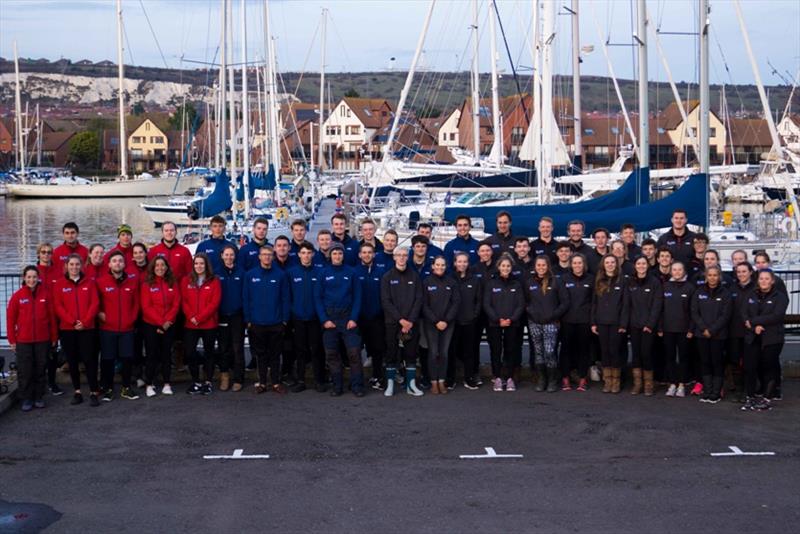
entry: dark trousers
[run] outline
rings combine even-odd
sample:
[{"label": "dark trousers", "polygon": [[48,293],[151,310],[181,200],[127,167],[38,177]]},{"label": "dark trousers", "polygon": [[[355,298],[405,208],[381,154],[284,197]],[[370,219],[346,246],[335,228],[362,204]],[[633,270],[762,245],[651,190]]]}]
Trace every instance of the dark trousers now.
[{"label": "dark trousers", "polygon": [[405,363],[406,367],[416,368],[416,363],[419,341],[419,328],[416,324],[410,331],[410,335],[408,339],[403,340],[401,348],[400,341],[401,328],[399,322],[388,323],[385,325],[386,339],[386,367],[397,367],[401,359]]},{"label": "dark trousers", "polygon": [[761,392],[767,396],[774,392],[780,372],[780,362],[779,358],[783,347],[783,343],[761,346],[761,339],[757,337],[752,343],[745,343],[744,352],[744,367],[746,395],[752,396],[759,392],[759,377],[763,381],[760,386]]},{"label": "dark trousers", "polygon": [[134,358],[133,363],[136,369],[135,370],[137,377],[144,377],[146,362],[144,333],[143,329],[145,322],[140,319],[135,323],[134,336]]},{"label": "dark trousers", "polygon": [[699,337],[696,340],[696,349],[700,356],[702,363],[702,376],[711,376],[715,378],[722,378],[724,374],[725,362],[724,363],[723,349],[725,344],[725,340],[710,339]]},{"label": "dark trousers", "polygon": [[280,384],[281,370],[281,352],[284,335],[284,329],[282,324],[276,325],[258,325],[252,324],[249,329],[250,348],[252,353],[256,359],[259,381],[260,384],[266,386],[267,382],[267,371],[269,371],[272,386]]},{"label": "dark trousers", "polygon": [[134,360],[134,332],[116,332],[101,330],[100,335],[101,359],[101,385],[104,390],[112,390],[113,386],[116,362],[118,358],[121,363],[121,370],[122,386],[127,388],[131,386],[133,360]]},{"label": "dark trousers", "polygon": [[378,379],[382,380],[384,376],[383,363],[386,350],[385,327],[384,316],[379,316],[367,319],[363,318],[359,320],[359,329],[367,354],[372,360],[372,377]]},{"label": "dark trousers", "polygon": [[500,377],[505,379],[521,365],[522,347],[522,328],[519,324],[505,327],[491,325],[487,327],[487,335],[490,349],[491,359],[492,373],[495,378]]},{"label": "dark trousers", "polygon": [[42,398],[46,390],[46,364],[52,345],[46,341],[35,343],[16,343],[16,359],[18,378],[17,396],[20,400],[33,402]]},{"label": "dark trousers", "polygon": [[81,386],[80,379],[80,362],[84,363],[87,380],[91,392],[99,392],[98,379],[98,361],[94,345],[95,330],[61,330],[60,335],[61,345],[68,362],[72,385],[75,391],[80,391]]},{"label": "dark trousers", "polygon": [[572,369],[576,369],[579,378],[586,378],[591,361],[591,350],[592,336],[591,329],[589,324],[568,323],[562,323],[562,340],[560,360],[562,376],[567,377]]},{"label": "dark trousers", "polygon": [[434,324],[427,321],[422,325],[426,330],[426,337],[428,344],[428,378],[431,380],[445,380],[447,371],[447,364],[449,348],[454,331],[454,326],[451,324],[443,331],[438,330]]},{"label": "dark trousers", "polygon": [[226,373],[232,370],[233,374],[233,382],[242,384],[244,380],[245,367],[244,358],[244,327],[243,314],[240,312],[230,315],[221,315],[217,332],[217,340],[219,348],[219,367],[221,372]]},{"label": "dark trousers", "polygon": [[145,380],[147,384],[153,386],[155,381],[156,376],[159,370],[162,376],[163,381],[166,385],[171,382],[171,354],[175,336],[174,325],[162,333],[157,332],[161,327],[143,323],[140,331],[144,339],[146,355],[145,366]]},{"label": "dark trousers", "polygon": [[202,361],[205,375],[205,380],[209,382],[213,380],[214,370],[214,361],[216,334],[216,329],[197,329],[185,328],[184,333],[184,349],[192,379],[195,383],[200,382],[200,366],[201,360],[197,346],[199,340],[202,339],[203,343],[203,357]]},{"label": "dark trousers", "polygon": [[303,383],[305,379],[307,363],[311,362],[315,381],[316,384],[325,384],[325,364],[324,353],[321,349],[322,338],[321,327],[319,321],[315,319],[309,321],[294,318],[292,322],[294,341],[294,349],[296,357],[297,379]]},{"label": "dark trousers", "polygon": [[[296,360],[296,354],[294,346],[294,337],[292,329],[292,324],[291,322],[283,328],[283,336],[281,346],[281,366],[282,374],[289,378],[291,378],[294,371]],[[299,380],[301,377],[294,377]]]},{"label": "dark trousers", "polygon": [[58,348],[51,346],[47,354],[46,367],[47,383],[50,388],[56,385],[56,376],[60,361]]},{"label": "dark trousers", "polygon": [[653,338],[652,351],[653,365],[654,379],[659,382],[662,382],[666,380],[665,362],[665,353],[663,337],[656,335]]},{"label": "dark trousers", "polygon": [[351,389],[355,392],[362,391],[364,386],[363,375],[363,368],[361,358],[361,350],[362,342],[358,328],[347,329],[349,310],[336,310],[328,309],[326,311],[331,321],[336,325],[332,328],[323,328],[323,344],[325,348],[327,365],[330,371],[334,389],[341,392],[343,388],[343,363],[339,347],[344,344],[346,357],[349,364]]},{"label": "dark trousers", "polygon": [[673,384],[684,383],[688,380],[689,366],[689,352],[688,350],[689,340],[683,332],[676,333],[670,332],[664,332],[663,337],[665,364],[665,377],[666,381]]},{"label": "dark trousers", "polygon": [[641,368],[647,371],[653,371],[653,344],[654,336],[653,332],[646,332],[641,328],[632,327],[630,330],[630,336],[632,352],[632,368]]},{"label": "dark trousers", "polygon": [[619,332],[619,325],[602,325],[597,325],[597,332],[600,349],[602,367],[616,368],[620,368],[624,366],[625,362],[622,356],[620,349],[623,337]]},{"label": "dark trousers", "polygon": [[[478,375],[480,368],[480,346],[483,340],[483,337],[488,325],[488,320],[485,313],[481,312],[475,322],[475,331],[473,339],[474,346],[473,351],[473,365],[474,373]],[[488,342],[488,335],[487,340]]]},{"label": "dark trousers", "polygon": [[464,380],[470,379],[474,376],[476,371],[475,364],[475,352],[479,346],[475,343],[476,331],[476,327],[474,323],[472,324],[456,324],[450,345],[447,367],[447,381],[454,384],[456,380],[456,362],[461,360],[464,370]]}]

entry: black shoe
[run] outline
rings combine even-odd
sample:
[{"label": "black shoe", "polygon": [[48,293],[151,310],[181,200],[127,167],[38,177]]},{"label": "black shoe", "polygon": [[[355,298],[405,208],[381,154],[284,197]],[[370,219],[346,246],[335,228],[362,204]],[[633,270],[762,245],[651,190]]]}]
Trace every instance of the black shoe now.
[{"label": "black shoe", "polygon": [[303,382],[297,382],[289,390],[293,393],[299,393],[305,391],[306,387],[305,383]]},{"label": "black shoe", "polygon": [[358,398],[361,398],[365,396],[365,392],[362,390],[357,390],[353,391],[354,396]]},{"label": "black shoe", "polygon": [[470,378],[471,379],[466,379],[463,384],[464,387],[469,390],[475,390],[479,389],[479,385],[477,383],[474,379]]},{"label": "black shoe", "polygon": [[333,397],[338,397],[342,396],[343,392],[340,390],[335,389],[337,388],[333,388],[330,392],[330,396]]},{"label": "black shoe", "polygon": [[778,401],[783,400],[781,388],[775,388],[772,394],[769,398],[770,401]]},{"label": "black shoe", "polygon": [[63,394],[63,392],[57,384],[53,384],[49,389],[50,393],[54,396],[59,396]]},{"label": "black shoe", "polygon": [[315,387],[315,390],[319,393],[325,393],[327,390],[327,384],[321,383],[317,383]]},{"label": "black shoe", "polygon": [[90,406],[93,407],[98,407],[100,404],[100,402],[97,395],[93,393],[91,394],[90,395]]},{"label": "black shoe", "polygon": [[483,385],[483,381],[480,375],[481,374],[476,374],[473,378],[473,383],[477,385],[479,387]]},{"label": "black shoe", "polygon": [[139,396],[135,389],[131,387],[123,387],[121,393],[121,397],[130,400],[135,400],[139,399]]},{"label": "black shoe", "polygon": [[72,405],[77,405],[82,403],[83,402],[83,398],[81,393],[76,392],[73,397],[73,398],[70,403]]},{"label": "black shoe", "polygon": [[255,370],[257,367],[257,363],[255,358],[251,358],[251,361],[247,364],[246,369],[247,370]]},{"label": "black shoe", "polygon": [[374,377],[369,380],[369,386],[373,389],[379,391],[383,391],[385,388],[383,384],[381,379]]},{"label": "black shoe", "polygon": [[771,409],[771,405],[769,400],[765,398],[761,397],[756,397],[754,409],[758,411],[767,411]]},{"label": "black shoe", "polygon": [[446,383],[446,387],[448,391],[452,391],[456,389],[456,384],[455,380],[447,380]]},{"label": "black shoe", "polygon": [[721,398],[719,394],[709,394],[711,395],[704,396],[704,398],[702,401],[707,403],[714,404],[720,402]]},{"label": "black shoe", "polygon": [[113,388],[107,390],[103,393],[102,400],[104,402],[109,402],[113,401],[114,397]]},{"label": "black shoe", "polygon": [[212,393],[212,385],[210,382],[206,382],[200,386],[200,393],[203,395],[211,395]]},{"label": "black shoe", "polygon": [[201,384],[197,383],[192,383],[192,384],[187,390],[187,394],[191,395],[195,395],[203,393],[202,392],[202,388]]},{"label": "black shoe", "polygon": [[417,380],[417,385],[422,389],[426,390],[430,390],[431,388],[431,381],[426,377],[422,377]]},{"label": "black shoe", "polygon": [[288,388],[290,388],[297,384],[297,381],[292,375],[288,374],[281,377],[281,381],[283,385],[284,385]]}]

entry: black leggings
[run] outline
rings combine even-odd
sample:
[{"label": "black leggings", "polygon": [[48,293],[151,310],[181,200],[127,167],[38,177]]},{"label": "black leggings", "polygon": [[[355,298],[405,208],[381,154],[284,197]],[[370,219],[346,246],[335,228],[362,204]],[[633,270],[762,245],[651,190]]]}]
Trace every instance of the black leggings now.
[{"label": "black leggings", "polygon": [[668,382],[674,384],[683,383],[687,382],[689,369],[689,340],[684,332],[664,332],[663,336],[663,340],[665,360],[665,377]]},{"label": "black leggings", "polygon": [[81,387],[80,376],[80,362],[84,363],[87,380],[91,392],[99,392],[98,377],[98,360],[94,344],[95,330],[61,330],[60,335],[61,345],[67,359],[72,385],[75,391],[80,391]]},{"label": "black leggings", "polygon": [[234,383],[243,383],[244,377],[244,322],[242,313],[240,312],[230,315],[221,315],[217,332],[217,340],[219,352],[219,367],[221,372],[226,373],[232,369]]},{"label": "black leggings", "polygon": [[[297,359],[297,379],[304,383],[306,372],[307,362],[311,362],[316,385],[325,384],[325,356],[322,347],[322,330],[319,321],[315,319],[307,320],[293,319],[292,323],[294,339],[294,348]],[[379,325],[383,330],[383,322]]]},{"label": "black leggings", "polygon": [[745,343],[744,352],[744,365],[746,394],[753,397],[758,391],[759,375],[763,381],[761,385],[762,393],[768,395],[774,392],[780,372],[780,362],[779,357],[783,347],[783,343],[761,346],[761,339],[757,338],[751,343]]},{"label": "black leggings", "polygon": [[562,323],[562,327],[561,331],[563,334],[561,348],[560,360],[562,376],[567,377],[572,369],[576,369],[579,378],[586,378],[591,361],[591,352],[592,332],[589,324],[567,323]]},{"label": "black leggings", "polygon": [[384,377],[383,362],[386,349],[386,337],[385,321],[383,316],[380,315],[372,318],[362,318],[358,321],[358,325],[366,351],[368,357],[372,358],[372,377],[381,381]]},{"label": "black leggings", "polygon": [[615,368],[619,368],[623,367],[624,363],[620,349],[623,337],[619,332],[619,325],[597,325],[597,331],[601,354],[601,362],[603,367]]},{"label": "black leggings", "polygon": [[632,368],[641,368],[647,371],[653,371],[653,346],[654,334],[651,332],[646,332],[641,328],[632,327],[630,330],[630,336],[632,351]]},{"label": "black leggings", "polygon": [[163,381],[166,385],[171,382],[171,354],[175,333],[174,325],[162,333],[158,333],[160,327],[144,323],[142,323],[140,330],[144,340],[146,355],[146,359],[145,380],[148,385],[153,386],[158,371],[161,371]]},{"label": "black leggings", "polygon": [[713,339],[698,337],[696,340],[696,348],[700,355],[702,366],[702,377],[711,376],[715,378],[722,378],[724,374],[725,363],[723,355],[723,349],[725,344],[725,340]]},{"label": "black leggings", "polygon": [[200,381],[200,359],[197,347],[197,343],[201,338],[203,341],[203,364],[205,375],[205,380],[209,382],[213,380],[216,329],[197,329],[185,328],[184,333],[184,350],[187,356],[188,364],[192,380],[196,383]]},{"label": "black leggings", "polygon": [[455,383],[456,377],[456,360],[461,361],[464,369],[464,380],[472,379],[475,373],[475,357],[474,353],[477,346],[475,342],[476,332],[476,327],[474,323],[470,324],[456,324],[453,336],[450,344],[447,371],[447,381],[450,383]]},{"label": "black leggings", "polygon": [[509,375],[515,371],[521,364],[522,348],[522,327],[517,325],[503,327],[491,325],[487,327],[487,335],[490,349],[492,370],[493,377],[507,379]]}]

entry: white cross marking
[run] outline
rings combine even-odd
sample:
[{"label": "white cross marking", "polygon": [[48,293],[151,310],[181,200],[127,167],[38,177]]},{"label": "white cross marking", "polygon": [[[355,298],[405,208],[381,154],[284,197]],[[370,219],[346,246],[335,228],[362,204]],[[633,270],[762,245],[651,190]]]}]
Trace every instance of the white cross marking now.
[{"label": "white cross marking", "polygon": [[271,457],[268,455],[243,455],[243,449],[235,449],[232,455],[204,455],[203,459],[211,460],[226,459],[241,459],[245,460],[250,459],[268,459]]},{"label": "white cross marking", "polygon": [[523,454],[497,454],[494,448],[490,447],[485,447],[486,454],[478,455],[460,455],[459,458],[462,459],[482,459],[505,458],[523,458]]},{"label": "white cross marking", "polygon": [[739,447],[733,446],[728,446],[731,452],[715,453],[710,453],[710,456],[715,457],[738,456],[775,456],[775,452],[743,452]]}]

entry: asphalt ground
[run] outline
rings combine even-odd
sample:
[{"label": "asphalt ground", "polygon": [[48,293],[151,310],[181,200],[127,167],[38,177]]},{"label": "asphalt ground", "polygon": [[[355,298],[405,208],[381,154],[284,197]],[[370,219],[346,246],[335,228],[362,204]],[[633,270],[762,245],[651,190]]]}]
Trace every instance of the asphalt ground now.
[{"label": "asphalt ground", "polygon": [[[0,532],[34,532],[47,525],[46,532],[251,532],[269,530],[284,532],[681,532],[794,532],[800,516],[799,382],[786,380],[785,397],[769,412],[742,412],[734,401],[709,406],[692,399],[602,394],[597,386],[587,392],[534,393],[529,383],[515,393],[458,389],[448,395],[413,398],[403,394],[390,399],[372,392],[360,400],[349,394],[337,399],[312,391],[288,395],[218,392],[209,397],[190,397],[177,387],[175,396],[131,401],[120,399],[97,408],[69,405],[69,396],[47,397],[49,407],[25,415],[16,408],[0,417]],[[490,446],[499,454],[521,454],[522,458],[459,459],[459,455],[481,455]],[[231,455],[238,448],[246,455],[270,455],[269,459],[204,459],[204,455]],[[709,456],[713,452],[729,452],[732,445],[746,452],[775,452],[774,456]]]}]

